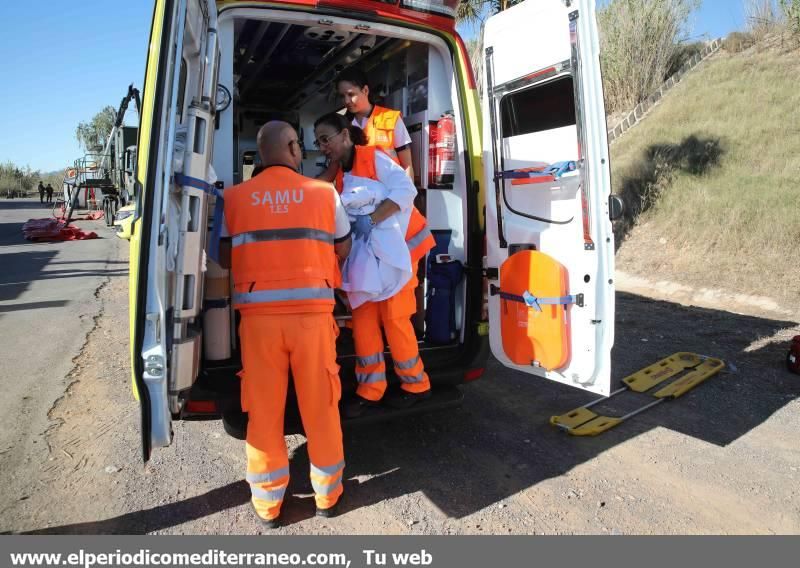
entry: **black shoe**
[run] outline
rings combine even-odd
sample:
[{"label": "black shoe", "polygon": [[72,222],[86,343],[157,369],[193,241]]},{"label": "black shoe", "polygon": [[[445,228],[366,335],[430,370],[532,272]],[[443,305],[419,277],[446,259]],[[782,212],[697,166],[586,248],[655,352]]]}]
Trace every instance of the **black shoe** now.
[{"label": "black shoe", "polygon": [[343,409],[345,417],[350,418],[355,418],[360,416],[365,412],[367,408],[378,406],[379,402],[365,399],[355,394],[354,397],[349,400],[345,404]]},{"label": "black shoe", "polygon": [[259,515],[251,500],[251,507],[256,517],[260,523],[262,527],[269,529],[273,529],[277,528],[281,526],[280,519],[280,514],[276,517],[272,519],[266,519]]},{"label": "black shoe", "polygon": [[402,390],[397,394],[387,398],[386,403],[389,406],[396,409],[404,409],[412,406],[423,400],[430,398],[431,393],[430,389],[426,391],[418,393],[413,393]]},{"label": "black shoe", "polygon": [[325,509],[317,507],[316,510],[315,515],[319,517],[326,518],[332,518],[338,516],[338,501],[334,506]]}]

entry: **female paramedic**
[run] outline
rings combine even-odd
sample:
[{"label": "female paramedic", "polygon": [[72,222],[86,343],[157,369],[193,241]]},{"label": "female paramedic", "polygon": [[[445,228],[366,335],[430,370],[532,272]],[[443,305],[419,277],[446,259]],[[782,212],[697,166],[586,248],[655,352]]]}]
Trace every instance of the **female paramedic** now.
[{"label": "female paramedic", "polygon": [[[400,111],[373,104],[370,100],[370,89],[366,74],[359,69],[352,67],[344,70],[336,77],[335,84],[347,112],[346,116],[356,126],[363,130],[365,137],[365,145],[378,146],[405,170],[409,178],[413,179],[411,147],[411,138],[403,121]],[[334,181],[338,168],[336,162],[332,161],[330,166],[319,178],[328,181]]]},{"label": "female paramedic", "polygon": [[[415,268],[409,280],[397,293],[387,299],[367,302],[352,310],[353,333],[356,351],[356,376],[358,384],[356,395],[344,408],[346,417],[356,417],[382,399],[387,386],[381,327],[385,333],[394,364],[395,372],[401,382],[400,394],[387,398],[387,404],[396,408],[408,407],[430,396],[430,383],[420,358],[417,340],[410,318],[416,311],[415,290],[418,284]],[[394,218],[407,226],[401,228],[413,268],[435,244],[425,219],[413,205],[416,189],[404,170],[378,147],[366,145],[365,133],[342,115],[330,113],[315,121],[315,143],[328,159],[339,164],[342,172],[337,177],[337,189],[340,193],[350,184],[359,184],[359,177],[383,183],[385,199],[376,205],[372,213],[355,216],[352,223],[354,238],[368,239],[375,226],[398,213]]]}]

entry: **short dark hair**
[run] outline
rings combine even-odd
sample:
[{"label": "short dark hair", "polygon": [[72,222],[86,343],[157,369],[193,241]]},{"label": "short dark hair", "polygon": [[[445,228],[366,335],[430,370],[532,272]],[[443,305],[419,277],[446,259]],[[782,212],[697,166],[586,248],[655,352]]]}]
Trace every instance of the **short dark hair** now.
[{"label": "short dark hair", "polygon": [[340,72],[337,76],[335,81],[336,87],[341,82],[345,81],[353,84],[361,88],[369,85],[367,74],[359,68],[353,67],[349,67]]},{"label": "short dark hair", "polygon": [[347,129],[350,133],[350,137],[354,144],[359,146],[363,146],[367,145],[367,139],[362,129],[352,124],[351,120],[345,116],[334,112],[322,116],[315,121],[314,126],[315,130],[320,125],[327,125],[339,131]]}]

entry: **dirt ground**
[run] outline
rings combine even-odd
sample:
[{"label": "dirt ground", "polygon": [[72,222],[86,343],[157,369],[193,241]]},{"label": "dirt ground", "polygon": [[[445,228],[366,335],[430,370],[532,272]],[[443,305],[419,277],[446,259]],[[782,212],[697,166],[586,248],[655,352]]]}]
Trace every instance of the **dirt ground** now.
[{"label": "dirt ground", "polygon": [[[618,379],[673,352],[686,350],[724,358],[729,368],[682,398],[663,404],[596,438],[573,438],[548,425],[548,418],[590,401],[590,395],[507,370],[491,359],[485,377],[464,387],[465,400],[461,409],[347,432],[343,514],[333,519],[315,518],[303,437],[289,436],[292,480],[284,508],[284,527],[267,532],[253,520],[244,475],[244,443],[227,436],[218,421],[176,423],[173,446],[158,450],[145,467],[140,456],[138,404],[131,395],[128,362],[127,277],[109,277],[97,294],[103,308],[70,376],[71,386],[50,412],[51,426],[44,435],[48,451],[30,456],[27,472],[13,476],[6,489],[19,498],[0,513],[0,531],[42,534],[111,533],[210,534],[323,534],[800,533],[800,378],[785,371],[785,340],[800,331],[795,320],[687,306],[624,292],[618,293],[614,374]],[[636,403],[622,400],[616,410]]]}]

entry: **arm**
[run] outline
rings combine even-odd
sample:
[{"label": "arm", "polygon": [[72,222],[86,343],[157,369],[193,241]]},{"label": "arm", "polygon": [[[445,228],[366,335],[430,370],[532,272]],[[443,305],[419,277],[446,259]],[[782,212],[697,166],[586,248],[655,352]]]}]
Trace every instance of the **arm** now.
[{"label": "arm", "polygon": [[334,160],[331,160],[327,167],[317,178],[317,179],[331,183],[335,181],[339,168],[339,163]]},{"label": "arm", "polygon": [[414,173],[413,169],[411,151],[410,146],[397,152],[397,156],[401,166],[405,171],[407,176],[412,180],[414,179]]},{"label": "arm", "polygon": [[336,256],[338,257],[340,261],[346,259],[350,252],[352,245],[352,237],[348,234],[345,240],[338,242],[334,242],[334,248]]},{"label": "arm", "polygon": [[375,152],[375,159],[376,173],[379,181],[385,185],[388,190],[387,199],[382,202],[370,216],[376,224],[395,213],[399,211],[407,211],[412,207],[417,191],[413,183],[404,170],[393,161],[389,156],[382,152]]}]

